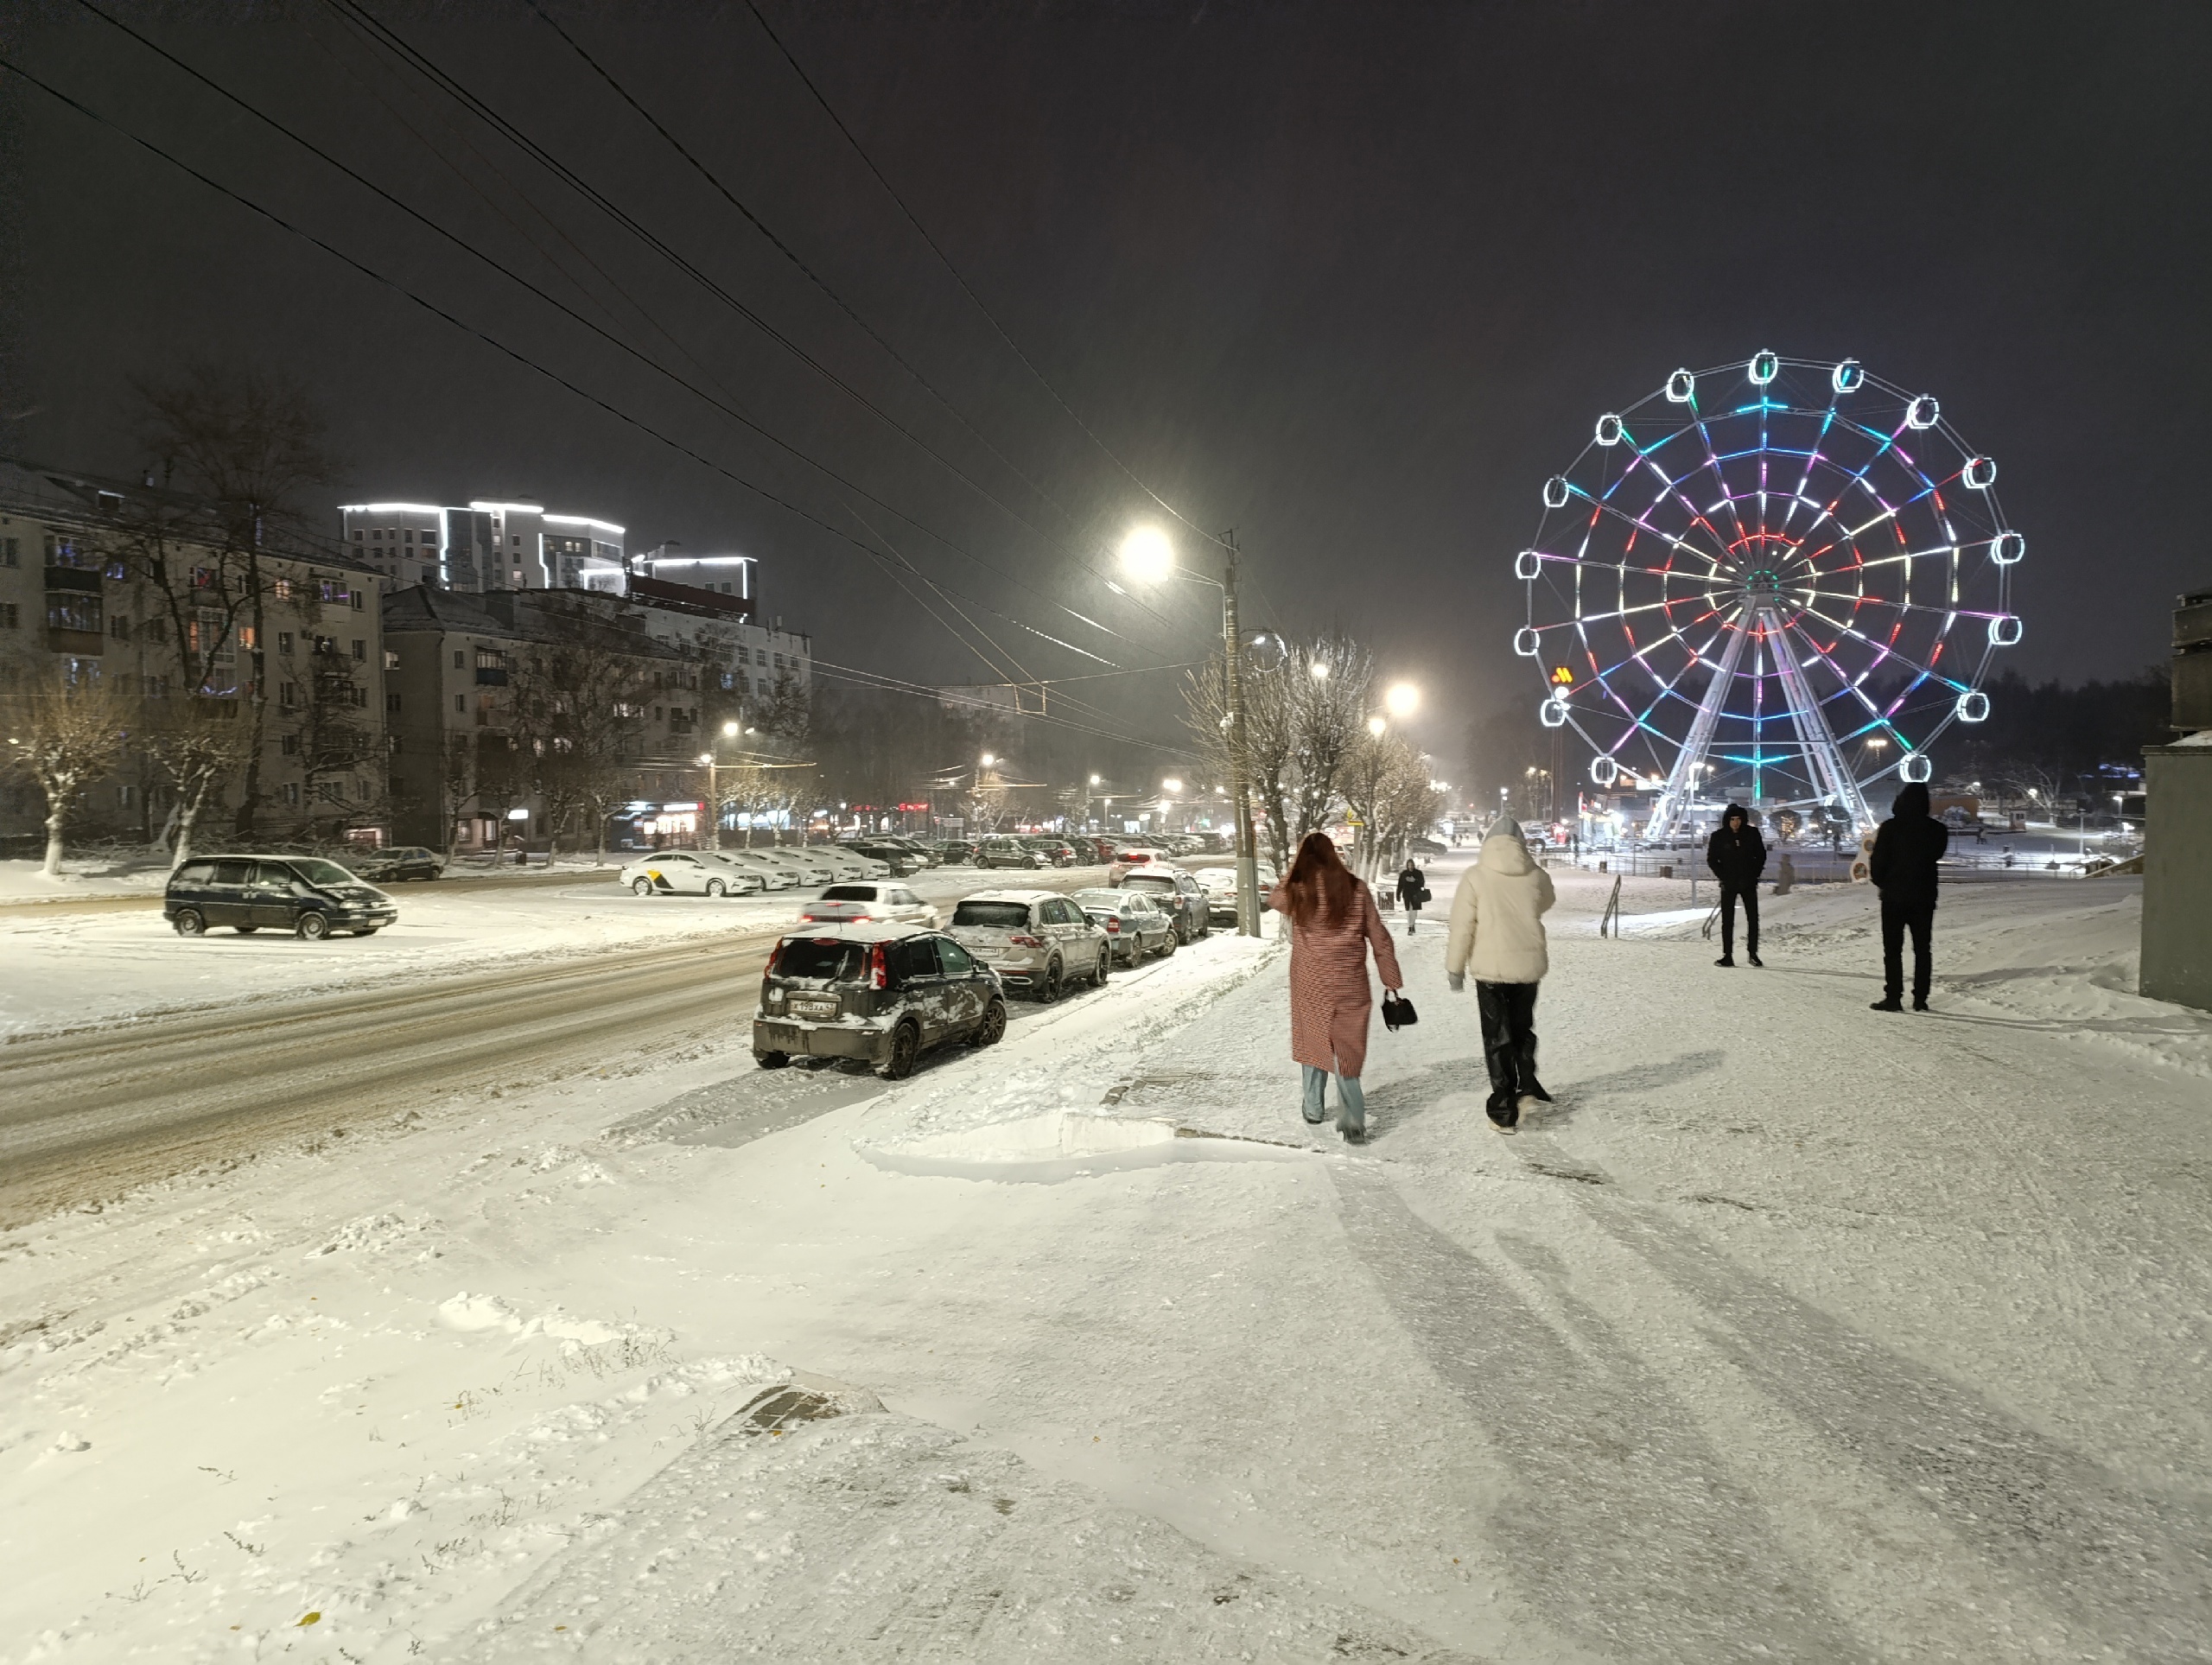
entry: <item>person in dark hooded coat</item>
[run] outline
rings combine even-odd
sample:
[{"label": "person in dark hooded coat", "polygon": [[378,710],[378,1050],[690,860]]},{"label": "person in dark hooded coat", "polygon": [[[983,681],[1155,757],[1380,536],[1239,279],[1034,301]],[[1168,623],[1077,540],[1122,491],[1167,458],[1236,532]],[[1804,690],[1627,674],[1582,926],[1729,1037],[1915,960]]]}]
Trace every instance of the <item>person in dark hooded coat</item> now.
[{"label": "person in dark hooded coat", "polygon": [[1872,1004],[1875,1011],[1902,1011],[1904,938],[1909,931],[1914,946],[1913,1011],[1927,1011],[1932,970],[1930,939],[1938,887],[1937,864],[1948,848],[1948,829],[1930,813],[1930,795],[1924,783],[1907,783],[1893,799],[1891,817],[1878,827],[1869,858],[1870,878],[1880,893],[1880,914],[1884,955],[1885,995]]},{"label": "person in dark hooded coat", "polygon": [[1708,867],[1719,883],[1723,952],[1716,964],[1732,968],[1735,912],[1739,899],[1745,912],[1747,959],[1753,968],[1764,965],[1758,955],[1759,927],[1756,885],[1764,870],[1767,851],[1762,835],[1750,823],[1748,812],[1742,805],[1729,804],[1719,825],[1710,836],[1707,851]]}]

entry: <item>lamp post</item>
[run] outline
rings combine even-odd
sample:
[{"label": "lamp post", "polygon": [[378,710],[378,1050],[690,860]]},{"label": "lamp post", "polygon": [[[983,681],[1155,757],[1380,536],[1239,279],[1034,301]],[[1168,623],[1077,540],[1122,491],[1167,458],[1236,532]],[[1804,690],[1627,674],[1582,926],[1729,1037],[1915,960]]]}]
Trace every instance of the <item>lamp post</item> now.
[{"label": "lamp post", "polygon": [[1234,529],[1215,540],[1224,553],[1224,574],[1218,580],[1179,569],[1173,544],[1158,527],[1146,526],[1132,530],[1122,543],[1121,554],[1125,569],[1142,582],[1160,582],[1173,576],[1212,585],[1222,591],[1225,683],[1236,853],[1238,933],[1255,937],[1260,934],[1255,842],[1250,809],[1249,774],[1238,607],[1238,550]]}]

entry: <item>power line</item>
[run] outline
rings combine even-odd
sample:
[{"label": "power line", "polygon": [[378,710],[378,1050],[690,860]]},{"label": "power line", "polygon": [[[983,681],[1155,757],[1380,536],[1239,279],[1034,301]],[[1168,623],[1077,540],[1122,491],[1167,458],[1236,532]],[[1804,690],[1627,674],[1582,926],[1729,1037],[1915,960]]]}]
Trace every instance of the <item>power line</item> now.
[{"label": "power line", "polygon": [[886,176],[765,17],[754,0],[746,2],[761,29],[867,168],[983,318],[1058,406],[1116,468],[1162,510],[1210,542],[1219,543],[1219,537],[1205,531],[1162,498],[1128,467],[1058,392],[991,311]]},{"label": "power line", "polygon": [[[584,179],[385,22],[374,17],[353,0],[327,0],[333,7],[351,14],[429,79],[594,207],[704,289],[709,295],[733,310],[815,373],[885,423],[977,494],[1069,558],[1087,566],[1076,553],[1034,524],[889,413],[807,352],[611,199]],[[929,533],[957,551],[1016,583],[1022,582],[938,534]],[[854,490],[927,532],[929,528],[855,486]],[[1061,605],[1032,589],[1052,606]]]},{"label": "power line", "polygon": [[[89,0],[79,0],[86,9],[203,85],[434,232],[525,289],[552,308],[621,351],[822,473],[842,486],[896,515],[944,545],[1065,611],[1079,617],[1013,575],[1004,571],[932,529],[775,435],[731,404],[715,397],[575,310],[520,274],[512,270],[309,141],[125,24],[103,12]],[[192,175],[194,178],[251,208],[289,232],[303,237],[361,270],[425,305],[427,308],[490,343],[493,339],[418,297],[412,292],[341,254],[331,245],[224,187],[173,156],[35,78],[17,66],[10,63],[7,67],[81,112],[120,133]],[[868,547],[823,519],[724,467],[709,461],[691,448],[672,440],[626,415],[623,418],[763,497],[866,551]],[[619,416],[615,407],[556,375],[511,349],[501,346],[500,350],[550,377],[561,384]],[[1017,625],[1020,622],[977,601],[973,605]],[[901,556],[900,560],[911,568],[912,563]]]}]

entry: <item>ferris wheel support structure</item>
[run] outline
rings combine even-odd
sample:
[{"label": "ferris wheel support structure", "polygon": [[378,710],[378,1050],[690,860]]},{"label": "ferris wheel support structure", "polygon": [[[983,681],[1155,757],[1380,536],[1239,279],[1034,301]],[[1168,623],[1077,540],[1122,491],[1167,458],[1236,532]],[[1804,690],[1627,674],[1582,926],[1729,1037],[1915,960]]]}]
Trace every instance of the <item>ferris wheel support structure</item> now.
[{"label": "ferris wheel support structure", "polygon": [[1863,831],[1876,822],[1857,778],[1845,765],[1840,748],[1815,697],[1777,608],[1769,602],[1758,609],[1759,625],[1765,638],[1774,647],[1778,677],[1796,728],[1809,773],[1824,802],[1847,813],[1854,827]]},{"label": "ferris wheel support structure", "polygon": [[1695,789],[1739,659],[1748,638],[1741,629],[1730,632],[1707,690],[1647,826],[1647,836],[1656,841],[1666,838],[1694,800]]}]

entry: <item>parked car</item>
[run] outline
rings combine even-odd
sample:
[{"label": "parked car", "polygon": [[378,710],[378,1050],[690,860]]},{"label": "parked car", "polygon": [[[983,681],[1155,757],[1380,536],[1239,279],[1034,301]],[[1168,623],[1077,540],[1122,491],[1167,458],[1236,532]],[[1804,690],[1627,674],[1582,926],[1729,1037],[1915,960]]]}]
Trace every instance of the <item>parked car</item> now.
[{"label": "parked car", "polygon": [[942,922],[937,910],[901,883],[862,882],[834,884],[824,888],[818,896],[801,905],[799,923],[899,923],[935,928]]},{"label": "parked car", "polygon": [[936,866],[940,864],[938,855],[930,843],[905,835],[887,834],[877,836],[877,842],[912,852],[926,866]]},{"label": "parked car", "polygon": [[924,1051],[951,1042],[990,1045],[1003,1037],[1007,1015],[1003,990],[995,973],[949,937],[918,926],[887,924],[816,925],[783,936],[769,956],[753,1028],[753,1054],[762,1068],[781,1068],[797,1056],[827,1057],[864,1064],[890,1080],[908,1076]]},{"label": "parked car", "polygon": [[397,919],[397,906],[391,899],[334,861],[312,856],[220,855],[189,860],[170,874],[164,894],[163,915],[180,936],[197,937],[211,927],[227,926],[245,935],[266,928],[290,931],[304,940],[318,940],[340,931],[366,937]]},{"label": "parked car", "polygon": [[[1217,922],[1236,923],[1236,874],[1234,867],[1216,867],[1195,870],[1191,875],[1207,894],[1211,917]],[[1276,882],[1274,867],[1262,861],[1255,868],[1260,911],[1268,912],[1267,896]]]},{"label": "parked car", "polygon": [[664,851],[634,859],[618,871],[617,880],[640,897],[674,894],[702,894],[714,898],[746,893],[766,887],[760,875],[705,852]]},{"label": "parked car", "polygon": [[1069,980],[1079,977],[1103,987],[1110,969],[1111,952],[1107,932],[1067,898],[1056,893],[1033,890],[995,890],[980,893],[956,904],[950,927],[952,936],[996,971],[1005,984],[1027,990],[1043,1001],[1056,1000]]},{"label": "parked car", "polygon": [[736,850],[720,852],[720,860],[760,874],[767,890],[775,891],[821,882],[812,878],[810,873],[781,859],[780,853],[765,850]]},{"label": "parked car", "polygon": [[1048,857],[1018,837],[1000,835],[982,840],[974,863],[981,868],[1014,867],[1037,870],[1050,865]]},{"label": "parked car", "polygon": [[1146,955],[1172,956],[1179,944],[1173,921],[1156,906],[1148,893],[1124,887],[1121,889],[1094,889],[1074,892],[1069,899],[1106,932],[1113,956],[1126,966],[1135,966]]},{"label": "parked car", "polygon": [[1084,865],[1108,865],[1113,861],[1119,848],[1119,841],[1106,835],[1079,834],[1070,836],[1071,841],[1077,846],[1079,856]]},{"label": "parked car", "polygon": [[861,856],[883,862],[895,876],[907,876],[931,865],[922,855],[905,846],[872,840],[855,842],[844,847]]},{"label": "parked car", "polygon": [[1121,888],[1146,891],[1175,923],[1179,942],[1185,943],[1211,934],[1211,907],[1207,895],[1189,872],[1161,863],[1130,871],[1122,880]]},{"label": "parked car", "polygon": [[1043,855],[1048,865],[1057,867],[1072,867],[1077,862],[1077,854],[1074,847],[1064,839],[1053,835],[1019,835],[1016,842]]},{"label": "parked car", "polygon": [[942,865],[960,865],[973,861],[977,847],[973,842],[963,840],[940,840],[934,842],[931,847],[939,857]]},{"label": "parked car", "polygon": [[441,852],[423,847],[391,847],[365,851],[357,856],[349,855],[343,864],[365,882],[378,884],[416,880],[426,880],[440,879],[447,865],[447,857]]}]

